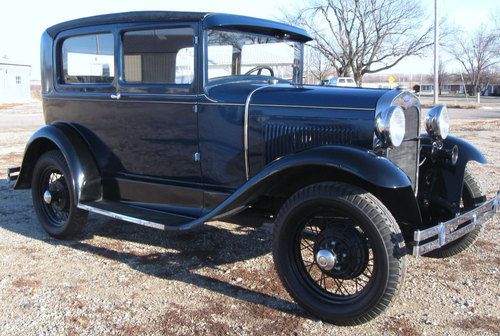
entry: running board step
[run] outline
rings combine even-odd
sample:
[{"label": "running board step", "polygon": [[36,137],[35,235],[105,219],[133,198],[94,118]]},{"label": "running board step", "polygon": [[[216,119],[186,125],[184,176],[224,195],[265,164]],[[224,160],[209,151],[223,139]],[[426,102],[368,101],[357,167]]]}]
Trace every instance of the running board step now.
[{"label": "running board step", "polygon": [[183,225],[190,223],[196,219],[196,218],[139,207],[113,201],[101,200],[102,201],[87,202],[78,204],[78,208],[109,217],[161,230],[169,230],[183,227]]},{"label": "running board step", "polygon": [[20,167],[15,167],[11,168],[8,168],[7,171],[7,179],[10,183],[10,181],[15,181],[18,179],[20,171]]}]

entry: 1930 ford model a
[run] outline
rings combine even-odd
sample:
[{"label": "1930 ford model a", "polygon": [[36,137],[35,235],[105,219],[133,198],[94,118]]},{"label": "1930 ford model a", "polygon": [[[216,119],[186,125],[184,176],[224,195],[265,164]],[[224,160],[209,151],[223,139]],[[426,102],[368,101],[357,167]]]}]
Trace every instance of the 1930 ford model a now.
[{"label": "1930 ford model a", "polygon": [[42,38],[42,87],[45,124],[28,142],[21,167],[9,169],[8,175],[18,189],[31,188],[35,210],[44,229],[55,238],[71,238],[81,231],[87,220],[88,211],[164,230],[188,230],[214,219],[247,218],[257,221],[275,221],[274,258],[278,275],[293,298],[309,311],[324,320],[339,324],[364,323],[381,313],[396,295],[404,274],[407,251],[412,250],[414,255],[444,257],[456,254],[473,243],[483,223],[498,209],[498,195],[488,202],[465,165],[470,161],[486,162],[482,154],[470,144],[448,134],[447,108],[438,105],[426,117],[426,133],[420,134],[420,106],[417,97],[406,91],[311,86],[302,84],[303,44],[311,39],[304,30],[276,22],[226,14],[159,12],[139,12],[99,16],[66,22],[47,29]]}]

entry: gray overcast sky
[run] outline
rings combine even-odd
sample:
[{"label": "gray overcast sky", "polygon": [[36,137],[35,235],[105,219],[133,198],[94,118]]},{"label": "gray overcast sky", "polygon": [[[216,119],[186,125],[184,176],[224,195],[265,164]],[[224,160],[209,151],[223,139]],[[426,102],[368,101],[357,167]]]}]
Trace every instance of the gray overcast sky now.
[{"label": "gray overcast sky", "polygon": [[[111,1],[93,0],[76,1],[62,0],[29,1],[23,0],[9,0],[2,3],[2,18],[0,22],[0,57],[7,55],[11,60],[32,65],[32,79],[40,79],[39,56],[39,40],[42,32],[47,27],[60,22],[81,17],[108,13],[141,10],[164,10],[221,12],[246,15],[272,19],[278,18],[283,8],[299,7],[303,0],[238,0],[224,1],[190,0],[177,1],[171,0],[115,0]],[[492,13],[499,10],[500,4],[499,0],[439,0],[441,4],[441,13],[446,16],[448,21],[461,26],[467,31],[477,28],[482,22],[486,22]],[[410,58],[391,70],[384,73],[430,73],[432,68],[432,61],[429,57],[424,58]],[[433,13],[433,0],[421,0],[431,19]]]}]

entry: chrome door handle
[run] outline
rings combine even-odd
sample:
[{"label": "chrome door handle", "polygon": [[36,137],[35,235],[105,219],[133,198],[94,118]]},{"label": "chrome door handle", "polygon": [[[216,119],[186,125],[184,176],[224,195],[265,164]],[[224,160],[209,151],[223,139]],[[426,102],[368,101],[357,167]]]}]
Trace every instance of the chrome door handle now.
[{"label": "chrome door handle", "polygon": [[121,94],[119,92],[115,94],[111,94],[111,99],[119,100],[121,98]]}]

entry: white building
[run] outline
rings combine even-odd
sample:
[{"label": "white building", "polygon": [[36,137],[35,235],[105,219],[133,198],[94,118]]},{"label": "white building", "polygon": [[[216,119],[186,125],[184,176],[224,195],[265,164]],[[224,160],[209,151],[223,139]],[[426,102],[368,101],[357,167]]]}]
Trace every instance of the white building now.
[{"label": "white building", "polygon": [[13,62],[5,58],[0,58],[0,102],[4,103],[19,102],[25,102],[31,100],[30,81],[31,66],[29,65],[21,64]]}]

